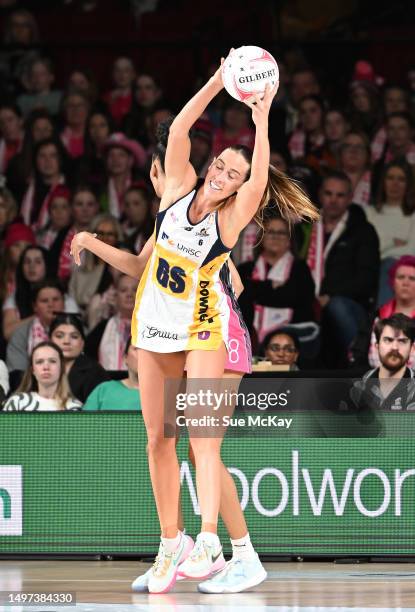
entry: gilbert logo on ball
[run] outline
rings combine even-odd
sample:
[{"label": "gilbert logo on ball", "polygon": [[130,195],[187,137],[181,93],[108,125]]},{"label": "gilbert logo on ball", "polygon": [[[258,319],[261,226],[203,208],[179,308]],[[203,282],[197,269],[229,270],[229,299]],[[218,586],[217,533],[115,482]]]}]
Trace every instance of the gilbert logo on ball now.
[{"label": "gilbert logo on ball", "polygon": [[222,66],[222,77],[225,89],[231,96],[240,101],[247,100],[255,94],[263,95],[267,83],[272,88],[278,80],[279,76],[279,72],[277,62],[271,54],[262,48],[255,46],[243,46],[232,51],[225,60]]}]

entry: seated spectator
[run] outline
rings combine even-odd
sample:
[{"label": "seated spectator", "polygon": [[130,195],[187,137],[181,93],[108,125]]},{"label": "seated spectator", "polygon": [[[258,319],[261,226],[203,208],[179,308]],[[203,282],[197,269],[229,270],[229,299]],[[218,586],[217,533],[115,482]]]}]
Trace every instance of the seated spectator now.
[{"label": "seated spectator", "polygon": [[[393,113],[406,113],[410,112],[410,98],[409,93],[401,87],[393,85],[385,87],[383,94],[383,112],[385,119]],[[371,146],[372,162],[375,162],[383,156],[386,146],[387,140],[387,133],[385,123],[378,130],[372,140]]]},{"label": "seated spectator", "polygon": [[162,99],[163,93],[159,83],[154,75],[144,74],[140,74],[136,79],[133,89],[133,98],[130,112],[124,118],[122,125],[122,130],[128,137],[138,141],[142,146],[147,147],[151,144],[148,140],[147,131],[147,120],[155,109],[163,105]]},{"label": "seated spectator", "polygon": [[143,148],[139,143],[129,139],[123,133],[113,133],[105,143],[103,151],[105,156],[108,180],[105,189],[100,198],[102,208],[113,215],[118,219],[122,218],[124,213],[123,206],[123,200],[127,190],[135,179],[134,172],[134,168],[139,168],[144,166],[146,159],[146,154]]},{"label": "seated spectator", "polygon": [[69,189],[66,186],[62,185],[55,189],[49,203],[49,220],[46,226],[37,232],[37,242],[39,245],[49,249],[56,239],[59,232],[71,225],[71,212],[70,201],[71,197]]},{"label": "seated spectator", "polygon": [[22,117],[19,108],[12,104],[0,104],[0,174],[5,174],[10,162],[20,151],[22,147],[24,135]]},{"label": "seated spectator", "polygon": [[14,197],[11,191],[4,186],[0,186],[0,249],[2,248],[7,228],[15,219],[17,215],[17,205]]},{"label": "seated spectator", "polygon": [[107,370],[118,370],[125,369],[124,356],[124,349],[130,333],[131,321],[135,301],[135,297],[138,281],[122,273],[116,283],[115,313],[111,318],[102,321],[89,333],[86,343],[86,353],[97,360]]},{"label": "seated spectator", "polygon": [[[16,271],[16,290],[4,301],[2,314],[3,322],[3,334],[5,339],[8,340],[19,325],[26,322],[33,317],[32,292],[36,284],[50,277],[50,268],[46,250],[41,247],[32,245],[25,248],[20,258]],[[65,294],[64,299],[64,311],[75,312],[79,311],[76,303],[69,295]]]},{"label": "seated spectator", "polygon": [[73,268],[73,260],[70,254],[70,246],[73,236],[78,232],[88,230],[99,211],[99,204],[96,195],[88,186],[81,185],[72,193],[71,208],[71,215],[73,223],[60,231],[50,248],[50,258],[53,274],[59,278],[67,284]]},{"label": "seated spectator", "polygon": [[193,166],[198,177],[204,177],[206,173],[212,154],[212,149],[213,127],[209,120],[203,119],[199,119],[194,125],[190,134],[191,143],[190,162]]},{"label": "seated spectator", "polygon": [[28,357],[35,346],[48,339],[49,327],[57,312],[62,312],[64,307],[64,293],[59,283],[54,280],[45,279],[34,286],[32,293],[32,303],[34,316],[29,318],[18,327],[12,334],[7,346],[6,361],[8,367],[11,372],[22,372],[26,370],[29,364]]},{"label": "seated spectator", "polygon": [[[389,280],[393,293],[393,297],[379,308],[375,316],[374,325],[380,319],[388,318],[396,313],[400,313],[404,314],[412,319],[415,319],[415,256],[407,255],[398,259],[389,271]],[[372,367],[379,367],[379,362],[378,353],[376,347],[376,338],[373,330],[366,326],[360,330],[358,337],[353,345],[351,355],[353,365],[368,364]],[[412,368],[415,362],[415,355],[411,354],[408,364],[408,366]]]},{"label": "seated spectator", "polygon": [[342,143],[350,128],[348,120],[345,114],[342,110],[335,108],[331,108],[326,113],[324,119],[324,132],[325,144],[323,149],[322,160],[321,164],[328,168],[333,169],[338,168]]},{"label": "seated spectator", "polygon": [[359,132],[363,132],[370,142],[380,124],[379,92],[374,80],[372,82],[365,80],[355,80],[351,82],[350,91],[350,107],[349,111],[351,130]]},{"label": "seated spectator", "polygon": [[94,388],[109,379],[107,372],[93,359],[84,354],[85,334],[82,322],[79,316],[72,314],[59,313],[52,322],[50,328],[50,338],[61,350],[64,356],[65,370],[73,396],[77,398],[80,402],[84,403]]},{"label": "seated spectator", "polygon": [[28,69],[27,74],[29,93],[22,94],[18,97],[17,102],[25,118],[34,110],[41,109],[48,111],[53,116],[58,115],[62,96],[62,92],[58,90],[52,90],[52,85],[55,79],[52,63],[48,58],[38,58],[33,61]]},{"label": "seated spectator", "polygon": [[3,411],[52,411],[77,410],[81,409],[81,403],[71,396],[65,371],[63,354],[59,347],[48,341],[41,341],[31,352],[29,364],[17,391],[6,401]]},{"label": "seated spectator", "polygon": [[299,118],[300,124],[292,134],[289,139],[288,147],[293,160],[301,159],[307,165],[318,171],[322,162],[323,164],[322,156],[324,148],[325,139],[323,127],[324,123],[324,106],[323,101],[319,96],[310,95],[302,98],[299,104]]},{"label": "seated spectator", "polygon": [[391,292],[387,282],[389,269],[399,257],[408,253],[415,253],[415,181],[412,168],[405,160],[391,162],[387,165],[382,175],[376,199],[376,206],[367,208],[367,218],[376,229],[380,242],[381,267],[379,285],[378,304],[384,304],[391,296]]},{"label": "seated spectator", "polygon": [[269,334],[264,341],[264,354],[266,359],[272,363],[272,365],[282,365],[289,366],[289,370],[299,370],[297,363],[300,352],[300,343],[296,334],[289,329],[282,328],[280,331]]},{"label": "seated spectator", "polygon": [[99,384],[88,397],[83,407],[83,411],[99,411],[103,410],[132,411],[141,410],[141,403],[139,391],[139,384],[137,368],[137,355],[138,349],[131,344],[131,338],[129,338],[125,349],[124,358],[127,366],[128,374],[128,378],[120,380],[113,380]]},{"label": "seated spectator", "polygon": [[254,261],[240,265],[238,269],[244,287],[244,291],[239,299],[244,318],[250,331],[254,330],[259,343],[262,343],[268,334],[288,325],[300,324],[305,322],[309,323],[311,340],[315,340],[318,335],[318,327],[313,321],[314,285],[312,277],[306,263],[295,257],[291,251],[290,230],[287,220],[279,218],[268,218],[264,224],[264,234],[259,254]]},{"label": "seated spectator", "polygon": [[361,411],[366,408],[396,411],[415,410],[415,373],[410,368],[408,363],[414,350],[415,332],[415,323],[412,319],[401,313],[396,313],[387,318],[381,319],[376,323],[374,330],[376,338],[376,346],[380,366],[369,371],[364,375],[362,380],[355,383],[351,392],[351,396],[354,404]]},{"label": "seated spectator", "polygon": [[68,93],[79,92],[83,93],[89,101],[91,109],[96,104],[98,97],[98,86],[93,72],[87,68],[79,66],[76,66],[72,68],[67,81],[66,89]]},{"label": "seated spectator", "polygon": [[114,61],[112,69],[112,79],[114,88],[105,94],[103,98],[114,121],[115,125],[120,126],[123,119],[130,111],[132,103],[132,88],[136,76],[133,62],[130,58],[124,57],[119,57]]},{"label": "seated spectator", "polygon": [[12,295],[15,290],[16,282],[16,270],[22,253],[27,246],[31,245],[35,245],[35,237],[30,227],[22,223],[16,222],[9,225],[6,230],[4,237],[3,247],[3,251],[0,263],[0,303],[4,303],[8,296]]},{"label": "seated spectator", "polygon": [[367,324],[368,310],[374,305],[379,271],[379,242],[375,229],[367,220],[361,207],[352,203],[352,188],[350,180],[344,173],[333,171],[323,179],[320,191],[322,219],[312,225],[302,223],[297,229],[299,252],[306,260],[312,273],[316,287],[316,294],[322,310],[322,319],[323,351],[327,366],[344,366],[347,362],[347,352],[358,331],[361,324]]},{"label": "seated spectator", "polygon": [[85,94],[81,92],[71,92],[66,95],[62,102],[64,122],[64,126],[61,132],[60,137],[63,144],[69,157],[73,159],[79,159],[84,153],[85,143],[84,143],[87,119],[90,111],[90,104],[89,100]]},{"label": "seated spectator", "polygon": [[[86,310],[94,294],[99,293],[104,293],[112,284],[113,279],[109,271],[109,267],[101,260],[89,252],[85,254],[84,263],[80,266],[75,268],[72,273],[69,284],[69,292],[82,310]],[[95,218],[90,227],[91,233],[96,233],[98,239],[112,246],[117,246],[123,239],[123,234],[120,226],[117,220],[112,215],[102,214]]]},{"label": "seated spectator", "polygon": [[0,359],[0,406],[2,405],[4,400],[8,394],[10,389],[9,380],[9,375],[7,367],[4,361]]},{"label": "seated spectator", "polygon": [[170,124],[173,119],[174,114],[171,109],[167,107],[167,105],[160,103],[148,116],[146,120],[148,146],[146,148],[146,153],[147,157],[146,164],[151,166],[151,160],[157,144],[159,142],[158,127],[161,123],[167,122]]},{"label": "seated spectator", "polygon": [[34,173],[27,190],[23,197],[21,208],[21,214],[25,223],[29,225],[35,230],[42,229],[47,225],[49,218],[49,205],[56,189],[65,184],[66,180],[64,174],[64,153],[58,141],[51,139],[47,139],[36,143],[34,150]]},{"label": "seated spectator", "polygon": [[24,128],[24,137],[21,149],[10,161],[8,165],[6,174],[7,178],[7,183],[19,202],[22,198],[28,186],[34,170],[34,148],[37,143],[54,137],[55,127],[52,119],[47,111],[39,110],[33,112],[27,117]]},{"label": "seated spectator", "polygon": [[370,144],[364,133],[354,132],[349,132],[345,137],[341,144],[340,153],[340,168],[349,178],[351,182],[353,191],[352,198],[352,203],[360,205],[365,208],[371,203],[371,182],[370,159]]},{"label": "seated spectator", "polygon": [[141,250],[146,242],[153,232],[154,226],[154,220],[151,213],[151,202],[152,200],[150,191],[146,183],[143,181],[132,184],[125,193],[123,206],[125,214],[125,220],[123,226],[124,233],[126,237],[126,243],[132,252],[138,254]]},{"label": "seated spectator", "polygon": [[415,165],[415,144],[413,140],[413,131],[414,125],[410,113],[396,112],[398,113],[391,113],[386,119],[385,130],[386,128],[386,146],[381,156],[375,165],[376,171],[376,177],[383,170],[383,166],[391,161],[403,158],[411,165]]},{"label": "seated spectator", "polygon": [[235,100],[231,100],[224,109],[222,120],[222,126],[214,131],[212,146],[212,156],[216,157],[225,149],[237,145],[243,145],[247,147],[252,151],[254,147],[255,132],[252,128],[249,110],[245,105]]},{"label": "seated spectator", "polygon": [[85,138],[85,151],[79,165],[78,183],[82,184],[86,184],[93,188],[97,193],[101,190],[102,185],[107,179],[106,165],[104,153],[104,147],[110,136],[113,131],[113,126],[111,117],[101,110],[94,110],[89,116],[87,122]]}]

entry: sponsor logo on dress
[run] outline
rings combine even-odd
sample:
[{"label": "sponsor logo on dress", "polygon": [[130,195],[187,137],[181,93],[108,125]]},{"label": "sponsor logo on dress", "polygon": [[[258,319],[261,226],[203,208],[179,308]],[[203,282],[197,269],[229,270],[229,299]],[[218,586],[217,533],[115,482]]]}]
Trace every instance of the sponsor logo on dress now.
[{"label": "sponsor logo on dress", "polygon": [[208,331],[201,331],[203,332],[198,332],[198,339],[201,340],[208,340],[210,336],[210,332]]},{"label": "sponsor logo on dress", "polygon": [[146,325],[146,329],[142,333],[142,338],[152,338],[157,337],[165,339],[174,340],[178,340],[178,336],[176,333],[172,333],[166,330],[161,330],[153,326]]},{"label": "sponsor logo on dress", "polygon": [[209,281],[205,281],[201,280],[199,283],[199,321],[203,322],[207,320],[210,323],[214,322],[212,317],[208,318],[209,300],[210,293],[209,290]]},{"label": "sponsor logo on dress", "polygon": [[182,228],[186,231],[190,231],[189,232],[193,230],[193,227],[191,226],[184,226],[184,228]]},{"label": "sponsor logo on dress", "polygon": [[188,247],[182,244],[178,243],[177,245],[177,249],[189,255],[194,257],[198,257],[201,255],[201,251],[196,250],[193,248]]},{"label": "sponsor logo on dress", "polygon": [[200,230],[201,231],[196,233],[196,236],[207,237],[210,235],[206,229],[207,228],[203,228]]}]

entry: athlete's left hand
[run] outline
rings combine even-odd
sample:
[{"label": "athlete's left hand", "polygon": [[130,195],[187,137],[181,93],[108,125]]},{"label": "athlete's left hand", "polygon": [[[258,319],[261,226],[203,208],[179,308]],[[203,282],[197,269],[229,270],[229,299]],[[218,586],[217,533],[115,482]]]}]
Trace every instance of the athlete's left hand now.
[{"label": "athlete's left hand", "polygon": [[278,91],[279,81],[277,81],[274,87],[271,88],[267,83],[262,100],[258,94],[255,94],[250,98],[244,101],[252,110],[252,119],[256,127],[260,127],[262,125],[267,126],[269,113],[273,99]]}]

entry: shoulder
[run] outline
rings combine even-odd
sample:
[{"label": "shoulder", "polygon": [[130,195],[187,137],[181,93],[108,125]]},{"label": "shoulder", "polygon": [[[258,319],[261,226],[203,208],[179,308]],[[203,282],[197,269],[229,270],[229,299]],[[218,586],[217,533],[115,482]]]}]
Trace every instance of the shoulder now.
[{"label": "shoulder", "polygon": [[15,393],[7,400],[3,408],[3,411],[21,411],[38,410],[39,403],[34,393]]}]

